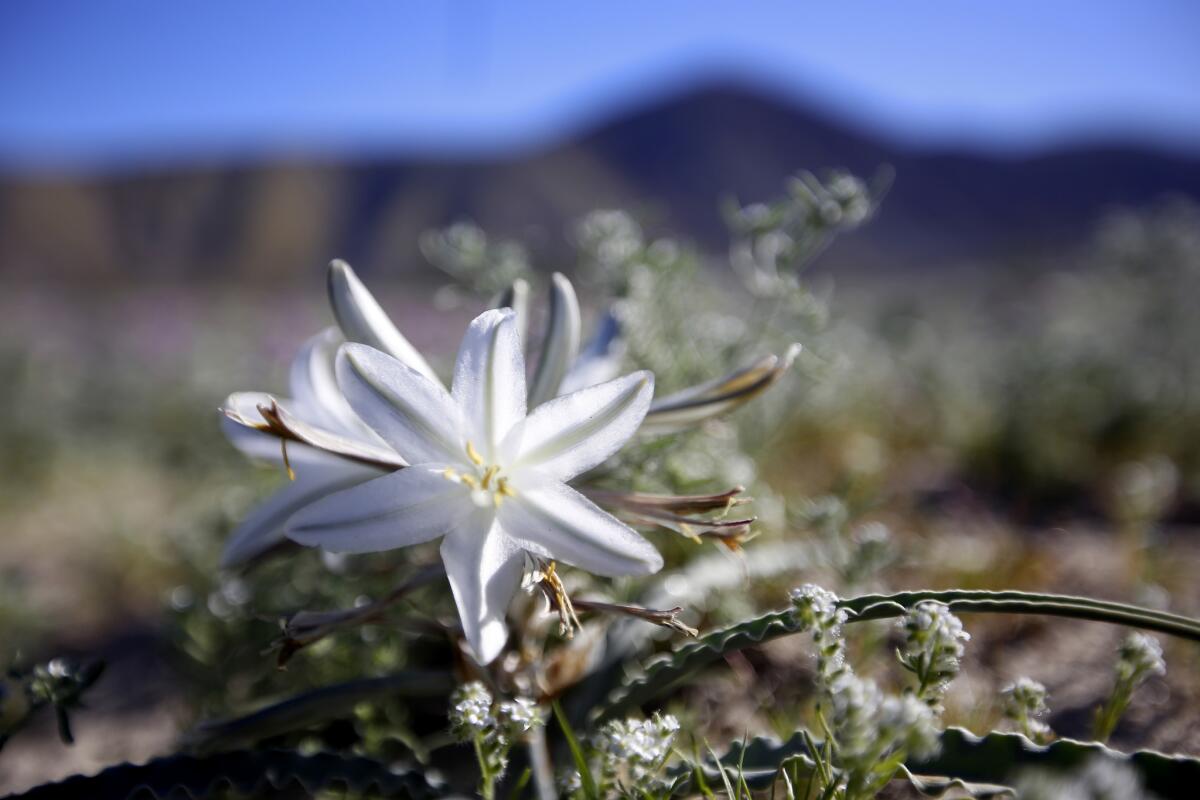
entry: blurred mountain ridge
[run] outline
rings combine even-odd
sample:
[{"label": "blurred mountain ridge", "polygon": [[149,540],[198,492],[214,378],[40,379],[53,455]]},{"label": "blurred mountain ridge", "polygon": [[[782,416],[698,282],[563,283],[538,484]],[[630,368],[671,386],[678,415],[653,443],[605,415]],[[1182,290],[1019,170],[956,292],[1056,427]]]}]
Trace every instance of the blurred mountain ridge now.
[{"label": "blurred mountain ridge", "polygon": [[405,157],[352,160],[285,159],[257,165],[211,163],[166,171],[101,175],[46,175],[0,178],[0,275],[21,280],[76,280],[281,281],[315,273],[332,257],[345,257],[366,273],[410,276],[429,274],[415,244],[422,230],[467,218],[494,235],[518,238],[529,244],[542,268],[563,268],[570,255],[565,232],[573,219],[595,208],[624,207],[635,212],[655,234],[677,235],[720,254],[728,241],[719,206],[723,197],[748,202],[776,197],[796,170],[846,168],[867,178],[884,164],[895,168],[896,181],[876,221],[842,240],[826,257],[828,264],[865,269],[937,270],[965,262],[989,261],[1079,241],[1103,212],[1117,206],[1142,206],[1172,193],[1200,199],[1200,159],[1130,145],[1087,143],[1025,157],[905,147],[835,121],[809,108],[741,83],[715,82],[628,110],[564,142],[502,158],[449,160]]}]

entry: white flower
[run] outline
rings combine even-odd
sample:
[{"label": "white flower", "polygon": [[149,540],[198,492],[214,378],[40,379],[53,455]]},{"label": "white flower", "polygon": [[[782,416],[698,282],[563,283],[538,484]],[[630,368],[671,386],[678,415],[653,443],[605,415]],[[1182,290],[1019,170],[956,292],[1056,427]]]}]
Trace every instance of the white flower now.
[{"label": "white flower", "polygon": [[1132,633],[1123,642],[1119,649],[1119,657],[1116,669],[1119,680],[1128,682],[1135,687],[1151,676],[1165,674],[1166,667],[1161,644],[1152,636],[1141,633]]},{"label": "white flower", "polygon": [[483,683],[474,681],[461,686],[452,694],[451,701],[450,720],[455,729],[466,738],[481,734],[485,735],[493,732],[498,722],[492,712],[493,699],[491,694]]},{"label": "white flower", "polygon": [[643,720],[631,719],[611,721],[602,728],[597,736],[596,745],[602,756],[604,769],[609,775],[627,771],[636,782],[640,783],[661,767],[670,755],[672,746],[680,728],[678,720],[673,715],[663,715],[656,713],[651,719]]},{"label": "white flower", "polygon": [[499,707],[499,715],[506,732],[510,736],[517,736],[545,723],[536,702],[526,697],[518,697],[511,701],[502,702]]},{"label": "white flower", "polygon": [[479,660],[487,664],[499,654],[506,640],[505,613],[521,578],[526,553],[562,561],[604,576],[645,575],[661,569],[662,558],[648,541],[566,485],[567,481],[599,464],[618,450],[636,432],[650,404],[654,377],[643,371],[545,402],[527,416],[525,368],[513,310],[489,310],[472,321],[457,358],[451,393],[419,371],[382,352],[360,344],[344,344],[337,359],[337,382],[353,410],[411,466],[323,499],[294,515],[287,534],[298,542],[336,552],[363,552],[385,550],[442,538],[441,553],[467,639]]}]

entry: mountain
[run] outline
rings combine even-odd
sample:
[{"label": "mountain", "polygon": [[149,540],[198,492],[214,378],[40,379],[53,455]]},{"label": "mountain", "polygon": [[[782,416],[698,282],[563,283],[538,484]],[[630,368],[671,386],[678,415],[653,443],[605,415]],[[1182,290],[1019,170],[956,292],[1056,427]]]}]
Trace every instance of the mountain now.
[{"label": "mountain", "polygon": [[799,170],[844,167],[866,177],[886,163],[895,168],[896,180],[878,219],[862,231],[843,238],[826,258],[831,262],[873,269],[934,269],[1075,242],[1110,207],[1143,205],[1169,193],[1200,199],[1200,159],[1123,145],[1082,145],[1026,157],[913,149],[846,126],[788,100],[739,85],[714,84],[636,108],[557,144],[500,159],[448,161],[406,157],[338,162],[287,158],[255,165],[209,164],[143,174],[38,176],[5,179],[0,185],[0,270],[11,277],[84,279],[279,280],[319,268],[332,256],[346,257],[366,272],[423,270],[415,242],[421,230],[467,217],[496,233],[528,241],[544,266],[557,266],[567,254],[564,232],[572,219],[593,208],[619,206],[638,212],[654,232],[678,234],[718,253],[727,243],[718,202],[731,194],[744,202],[777,196],[787,176]]}]

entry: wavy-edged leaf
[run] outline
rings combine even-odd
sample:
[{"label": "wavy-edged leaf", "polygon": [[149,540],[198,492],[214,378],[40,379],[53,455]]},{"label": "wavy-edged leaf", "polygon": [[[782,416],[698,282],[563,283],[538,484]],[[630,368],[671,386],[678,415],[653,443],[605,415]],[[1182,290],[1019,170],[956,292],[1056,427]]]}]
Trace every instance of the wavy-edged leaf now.
[{"label": "wavy-edged leaf", "polygon": [[185,738],[185,745],[199,753],[247,745],[292,732],[308,729],[331,720],[348,716],[359,702],[379,702],[389,698],[446,697],[454,688],[453,678],[449,673],[440,671],[404,671],[382,677],[358,680],[322,687],[267,706],[249,714],[232,719],[203,722]]},{"label": "wavy-edged leaf", "polygon": [[656,657],[649,661],[642,674],[618,686],[607,699],[594,708],[591,717],[597,722],[621,716],[627,711],[668,693],[687,682],[691,677],[708,665],[721,659],[724,654],[797,632],[802,628],[789,609],[765,615],[706,635],[673,652]]},{"label": "wavy-edged leaf", "polygon": [[[1020,734],[1000,732],[979,736],[960,728],[949,728],[941,733],[939,754],[925,760],[910,759],[896,775],[927,796],[939,797],[954,789],[976,798],[1012,797],[1012,791],[1008,787],[1024,769],[1039,768],[1066,771],[1073,770],[1096,758],[1127,766],[1137,773],[1144,787],[1165,800],[1194,797],[1195,786],[1200,785],[1200,759],[1145,750],[1125,754],[1098,743],[1061,739],[1047,746],[1038,746]],[[741,766],[745,779],[751,790],[771,787],[782,763],[798,761],[812,769],[811,739],[800,730],[785,741],[770,737],[760,737],[745,743],[735,742],[719,762],[727,768]],[[675,795],[690,790],[692,771],[690,767],[676,769]],[[719,775],[716,765],[706,762],[702,767],[706,777]]]},{"label": "wavy-edged leaf", "polygon": [[793,344],[782,357],[769,355],[726,376],[712,380],[655,400],[646,416],[640,429],[642,433],[663,434],[679,431],[733,410],[757,396],[779,380],[791,366],[801,349],[800,344]]},{"label": "wavy-edged leaf", "polygon": [[[850,612],[849,623],[901,616],[922,600],[935,600],[945,603],[954,613],[1021,613],[1084,619],[1141,628],[1200,642],[1200,621],[1183,616],[1106,601],[1071,596],[1005,591],[946,590],[895,593],[891,595],[867,595],[843,600],[838,604]],[[657,656],[648,661],[642,673],[619,685],[606,700],[595,707],[591,716],[597,719],[608,719],[670,692],[706,666],[720,659],[727,653],[797,632],[801,629],[789,609],[769,613],[708,634],[674,652]]]},{"label": "wavy-edged leaf", "polygon": [[234,793],[238,796],[257,797],[283,790],[299,788],[310,796],[329,789],[376,797],[421,800],[440,796],[441,792],[415,771],[397,772],[372,759],[328,753],[306,755],[284,750],[262,751],[236,751],[207,756],[175,755],[156,759],[140,765],[124,764],[108,768],[93,776],[76,776],[34,788],[22,794],[10,796],[8,800],[76,800],[80,798],[103,798],[107,800],[164,800],[184,797],[199,800]]},{"label": "wavy-edged leaf", "polygon": [[1139,775],[1144,788],[1165,800],[1193,798],[1200,783],[1200,759],[1182,755],[1167,755],[1150,749],[1126,753],[1114,750],[1100,743],[1061,739],[1046,746],[1037,745],[1021,734],[994,731],[982,737],[961,728],[949,728],[941,734],[941,751],[936,757],[923,760],[910,760],[906,765],[913,773],[951,776],[968,782],[1000,784],[1010,784],[1021,770],[1036,767],[1057,770],[1073,770],[1096,758],[1127,766]]}]

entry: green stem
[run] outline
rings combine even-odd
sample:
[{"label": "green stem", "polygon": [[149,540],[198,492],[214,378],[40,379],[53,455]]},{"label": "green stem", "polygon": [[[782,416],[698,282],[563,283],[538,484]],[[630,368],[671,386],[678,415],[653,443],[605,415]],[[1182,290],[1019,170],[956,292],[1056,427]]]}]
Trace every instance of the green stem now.
[{"label": "green stem", "polygon": [[474,738],[474,746],[476,755],[480,770],[480,796],[486,800],[494,800],[495,789],[494,784],[494,778],[487,759],[481,739],[481,735],[477,734]]}]

